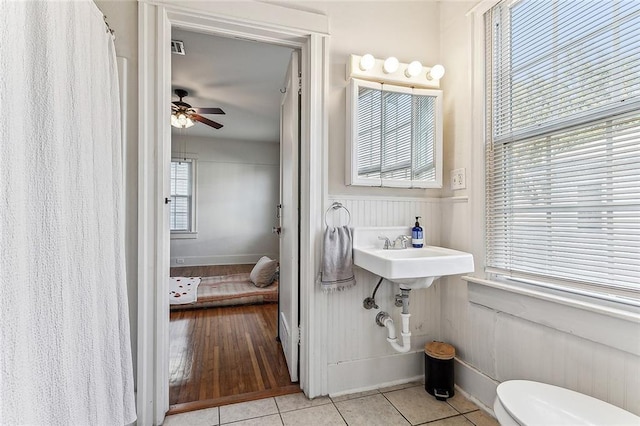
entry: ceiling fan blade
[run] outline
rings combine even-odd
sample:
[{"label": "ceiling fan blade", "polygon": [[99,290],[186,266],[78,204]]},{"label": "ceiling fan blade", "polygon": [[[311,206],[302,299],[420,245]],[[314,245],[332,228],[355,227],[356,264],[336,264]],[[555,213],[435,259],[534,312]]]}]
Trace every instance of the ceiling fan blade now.
[{"label": "ceiling fan blade", "polygon": [[212,127],[216,129],[220,129],[224,126],[221,124],[208,119],[197,114],[193,114],[192,113],[191,118],[202,123]]},{"label": "ceiling fan blade", "polygon": [[193,108],[200,114],[225,114],[225,112],[220,108]]}]

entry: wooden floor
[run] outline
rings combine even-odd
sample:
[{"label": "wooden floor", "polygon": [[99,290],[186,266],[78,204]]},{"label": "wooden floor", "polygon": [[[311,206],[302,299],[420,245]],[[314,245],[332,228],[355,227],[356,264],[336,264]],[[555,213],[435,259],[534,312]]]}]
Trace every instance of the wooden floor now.
[{"label": "wooden floor", "polygon": [[291,382],[280,344],[276,341],[278,308],[274,302],[268,304],[223,307],[170,312],[170,322],[170,413],[174,413],[285,394],[299,392],[299,387]]}]

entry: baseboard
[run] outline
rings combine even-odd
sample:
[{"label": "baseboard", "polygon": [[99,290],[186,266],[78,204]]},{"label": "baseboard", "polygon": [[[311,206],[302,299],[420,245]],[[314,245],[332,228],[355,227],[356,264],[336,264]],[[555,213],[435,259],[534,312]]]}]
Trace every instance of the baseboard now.
[{"label": "baseboard", "polygon": [[[273,259],[278,259],[277,253],[270,253],[266,254],[255,254],[233,255],[200,256],[172,256],[170,259],[170,267],[191,266],[225,265],[248,264],[255,264],[261,257],[265,255]],[[181,263],[177,261],[181,259]]]},{"label": "baseboard", "polygon": [[496,388],[499,383],[462,360],[455,357],[454,370],[456,386],[467,396],[474,402],[482,406],[484,410],[493,413],[492,407],[496,396]]},{"label": "baseboard", "polygon": [[388,356],[343,362],[328,365],[328,393],[332,396],[336,396],[380,388],[415,381],[423,381],[424,373],[424,351],[417,351],[404,354],[394,354]]},{"label": "baseboard", "polygon": [[[335,397],[347,394],[366,391],[411,382],[424,382],[424,351],[417,351],[404,354],[395,354],[383,357],[358,360],[328,365],[328,387],[330,396]],[[496,388],[499,383],[462,360],[455,358],[454,369],[456,387],[465,396],[486,411],[493,415],[493,405],[496,395]]]}]

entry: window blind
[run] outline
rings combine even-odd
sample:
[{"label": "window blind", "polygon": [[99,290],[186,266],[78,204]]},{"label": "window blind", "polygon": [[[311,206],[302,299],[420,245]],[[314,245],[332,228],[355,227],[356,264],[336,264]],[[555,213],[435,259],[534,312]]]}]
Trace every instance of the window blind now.
[{"label": "window blind", "polygon": [[535,281],[621,290],[624,294],[640,295],[640,1],[579,2],[556,0],[519,0],[499,3],[485,15],[487,71],[486,217],[487,271],[509,277],[531,279]]},{"label": "window blind", "polygon": [[412,95],[403,93],[383,92],[382,96],[383,100],[382,108],[383,114],[382,162],[381,173],[383,179],[398,179],[411,180],[412,137],[411,127],[412,121]]},{"label": "window blind", "polygon": [[192,164],[190,161],[172,161],[171,166],[171,176],[170,180],[171,192],[170,217],[170,229],[173,231],[186,231],[188,232],[192,230]]},{"label": "window blind", "polygon": [[357,118],[358,126],[358,138],[357,142],[358,164],[358,175],[371,178],[380,178],[382,139],[381,135],[382,123],[382,91],[376,90],[365,87],[360,87],[358,95],[358,114]]},{"label": "window blind", "polygon": [[416,140],[413,158],[413,180],[436,180],[435,165],[436,127],[436,99],[432,97],[419,96],[414,98],[414,128],[413,132]]}]

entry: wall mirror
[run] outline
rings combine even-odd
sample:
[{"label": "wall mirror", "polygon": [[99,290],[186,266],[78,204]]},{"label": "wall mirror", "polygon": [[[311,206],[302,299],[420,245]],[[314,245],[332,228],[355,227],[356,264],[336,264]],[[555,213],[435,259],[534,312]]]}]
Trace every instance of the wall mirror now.
[{"label": "wall mirror", "polygon": [[347,100],[347,138],[346,185],[410,188],[442,188],[442,90],[419,89],[366,81],[352,78],[348,89]]}]

